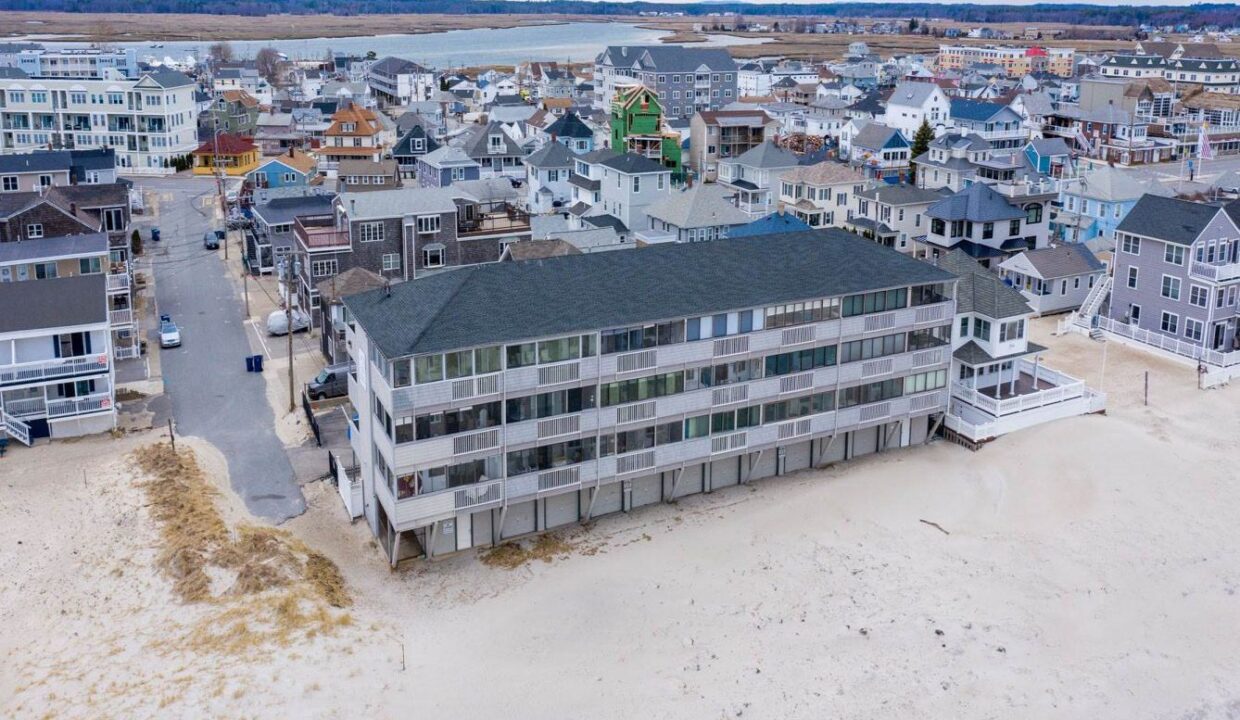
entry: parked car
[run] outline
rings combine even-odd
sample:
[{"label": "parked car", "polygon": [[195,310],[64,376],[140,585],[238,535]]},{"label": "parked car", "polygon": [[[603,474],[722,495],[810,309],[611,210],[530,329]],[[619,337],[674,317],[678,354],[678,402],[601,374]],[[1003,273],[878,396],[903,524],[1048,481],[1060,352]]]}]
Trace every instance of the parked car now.
[{"label": "parked car", "polygon": [[215,231],[208,230],[204,235],[203,240],[203,247],[208,250],[217,250],[220,246],[220,239]]},{"label": "parked car", "polygon": [[[282,310],[277,310],[268,315],[267,322],[267,329],[270,335],[284,335],[290,332],[288,314]],[[310,315],[295,309],[291,314],[292,326],[292,332],[298,332],[308,330],[310,326]]]},{"label": "parked car", "polygon": [[323,369],[307,386],[307,392],[312,400],[319,400],[347,395],[348,384],[349,364],[344,363],[329,366]]},{"label": "parked car", "polygon": [[160,317],[160,344],[161,348],[179,347],[181,344],[181,336],[178,326],[172,321],[171,316],[163,313]]}]

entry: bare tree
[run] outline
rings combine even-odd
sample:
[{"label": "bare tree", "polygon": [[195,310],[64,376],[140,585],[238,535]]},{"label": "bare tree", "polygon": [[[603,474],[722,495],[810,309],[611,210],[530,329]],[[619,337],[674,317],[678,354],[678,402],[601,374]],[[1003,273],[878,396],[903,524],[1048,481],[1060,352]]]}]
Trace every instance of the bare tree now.
[{"label": "bare tree", "polygon": [[215,63],[232,61],[234,58],[234,53],[230,44],[226,42],[216,42],[209,46],[208,51],[209,58]]},{"label": "bare tree", "polygon": [[272,86],[278,86],[283,70],[283,60],[277,51],[271,47],[264,47],[258,51],[255,57],[255,63],[258,73]]}]

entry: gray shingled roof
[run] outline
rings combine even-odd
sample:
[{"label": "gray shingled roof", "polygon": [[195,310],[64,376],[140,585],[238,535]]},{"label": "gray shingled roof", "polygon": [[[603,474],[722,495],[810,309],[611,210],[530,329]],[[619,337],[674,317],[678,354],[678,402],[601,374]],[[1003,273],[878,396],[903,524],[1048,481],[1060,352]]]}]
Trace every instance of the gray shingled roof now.
[{"label": "gray shingled roof", "polygon": [[1026,251],[1023,255],[1034,267],[1043,279],[1058,278],[1101,271],[1104,267],[1088,248],[1080,244],[1067,244]]},{"label": "gray shingled roof", "polygon": [[858,197],[873,200],[879,200],[883,203],[895,206],[934,202],[943,199],[945,195],[944,191],[937,189],[927,189],[905,184],[898,184],[894,185],[882,183],[861,192]]},{"label": "gray shingled roof", "polygon": [[888,105],[894,105],[921,108],[926,101],[938,88],[937,84],[926,82],[900,82],[894,89],[888,100]]},{"label": "gray shingled roof", "polygon": [[615,155],[604,160],[599,164],[626,174],[638,174],[671,171],[652,159],[632,153],[626,153],[622,155]]},{"label": "gray shingled roof", "polygon": [[22,282],[0,283],[0,306],[9,309],[0,314],[0,333],[107,323],[106,279],[102,273]]},{"label": "gray shingled roof", "polygon": [[985,183],[974,183],[966,188],[929,206],[926,212],[927,216],[944,220],[967,220],[975,222],[993,222],[1023,218],[1027,215],[1024,211],[1010,204],[1008,200]]},{"label": "gray shingled roof", "polygon": [[656,245],[628,252],[591,253],[536,262],[475,265],[394,285],[389,293],[381,290],[348,297],[343,302],[388,358],[489,344],[510,342],[821,297],[839,296],[912,284],[951,281],[952,274],[838,229],[831,229],[697,243]]},{"label": "gray shingled roof", "polygon": [[1178,199],[1148,194],[1141,197],[1117,227],[1117,231],[1155,238],[1164,241],[1182,245],[1191,245],[1220,211],[1219,207]]},{"label": "gray shingled roof", "polygon": [[955,249],[942,254],[936,260],[936,266],[960,277],[956,295],[956,310],[957,314],[974,313],[997,320],[1029,314],[1033,312],[1020,292],[1008,286],[994,273],[987,270],[962,250]]},{"label": "gray shingled roof", "polygon": [[702,64],[714,71],[734,71],[737,65],[725,48],[703,48],[678,45],[656,45],[654,46],[608,46],[600,57],[609,58],[614,67],[631,67],[640,60],[646,68],[660,72],[695,72]]},{"label": "gray shingled roof", "polygon": [[763,142],[751,148],[735,158],[726,162],[762,169],[783,168],[791,168],[799,165],[799,159],[797,155],[789,150],[777,146],[772,142]]},{"label": "gray shingled roof", "polygon": [[543,147],[527,156],[524,160],[524,164],[535,167],[550,168],[570,168],[574,166],[575,155],[562,144],[554,141],[548,143]]},{"label": "gray shingled roof", "polygon": [[973,366],[1006,361],[1046,351],[1047,347],[1029,341],[1025,351],[999,356],[995,356],[988,353],[975,342],[971,340],[953,352],[953,357],[964,364]]},{"label": "gray shingled roof", "polygon": [[325,194],[304,196],[275,198],[266,203],[254,206],[253,211],[258,216],[268,225],[278,225],[292,223],[297,216],[331,214],[334,202],[334,196]]},{"label": "gray shingled roof", "polygon": [[0,155],[0,173],[26,173],[33,172],[66,171],[70,169],[72,160],[69,151],[35,151],[37,152],[7,155]]},{"label": "gray shingled roof", "polygon": [[90,234],[73,235],[15,242],[0,243],[0,263],[30,261],[42,258],[67,257],[95,254],[106,254],[109,250],[109,241],[106,233],[88,233]]}]

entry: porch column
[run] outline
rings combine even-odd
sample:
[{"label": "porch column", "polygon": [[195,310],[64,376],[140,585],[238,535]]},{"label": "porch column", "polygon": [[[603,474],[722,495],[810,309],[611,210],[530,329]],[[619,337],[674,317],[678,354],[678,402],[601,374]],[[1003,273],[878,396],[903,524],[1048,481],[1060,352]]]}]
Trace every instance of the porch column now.
[{"label": "porch column", "polygon": [[[1019,376],[1019,366],[1015,360],[1012,361],[1013,369],[1013,375],[1009,385],[1010,393],[1015,395],[1017,380]],[[1000,383],[1001,381],[1001,374],[1000,376]]]},{"label": "porch column", "polygon": [[1033,384],[1035,392],[1038,388],[1038,379],[1040,364],[1040,356],[1035,355],[1035,359],[1033,371]]}]

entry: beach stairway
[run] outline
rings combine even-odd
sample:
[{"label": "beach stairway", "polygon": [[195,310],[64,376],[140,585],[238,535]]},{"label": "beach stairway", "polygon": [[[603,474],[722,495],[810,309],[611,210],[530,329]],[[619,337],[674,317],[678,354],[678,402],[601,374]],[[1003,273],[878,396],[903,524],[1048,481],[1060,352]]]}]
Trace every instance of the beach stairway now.
[{"label": "beach stairway", "polygon": [[1080,307],[1071,317],[1071,324],[1081,329],[1089,331],[1090,337],[1097,339],[1094,332],[1100,332],[1094,326],[1093,320],[1100,311],[1112,288],[1112,277],[1107,275],[1093,287]]}]

